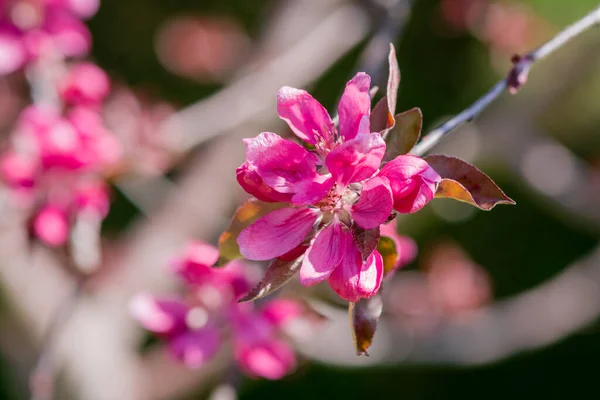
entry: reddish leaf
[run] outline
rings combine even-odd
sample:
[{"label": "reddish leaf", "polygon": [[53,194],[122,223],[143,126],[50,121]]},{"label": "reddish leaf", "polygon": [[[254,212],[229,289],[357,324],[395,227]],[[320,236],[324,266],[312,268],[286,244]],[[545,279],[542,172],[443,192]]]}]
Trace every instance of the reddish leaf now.
[{"label": "reddish leaf", "polygon": [[491,210],[496,204],[516,204],[513,200],[506,196],[502,190],[495,184],[491,178],[474,166],[460,159],[453,157],[441,155],[432,155],[424,158],[431,166],[443,179],[439,186],[435,196],[438,198],[451,198],[468,203],[486,211]]},{"label": "reddish leaf", "polygon": [[287,203],[267,203],[255,199],[251,199],[238,208],[235,213],[232,221],[228,229],[222,233],[219,239],[219,247],[220,257],[216,265],[221,266],[229,261],[242,257],[239,251],[239,247],[237,243],[237,238],[242,230],[243,230],[261,217],[274,210],[288,206]]},{"label": "reddish leaf", "polygon": [[395,242],[391,237],[382,236],[381,237],[377,246],[377,250],[381,255],[383,260],[384,272],[384,276],[393,271],[398,263],[399,257]]},{"label": "reddish leaf", "polygon": [[379,294],[367,299],[362,299],[356,303],[349,303],[349,313],[352,326],[352,332],[356,350],[358,355],[369,355],[367,350],[371,346],[376,330],[378,320],[382,313],[383,307],[382,300]]},{"label": "reddish leaf", "polygon": [[379,132],[383,135],[394,126],[395,122],[394,115],[396,107],[397,96],[400,80],[400,72],[397,60],[394,46],[390,42],[390,50],[388,58],[389,66],[389,72],[386,92],[386,96],[384,97],[376,104],[371,113],[370,122],[372,132]]},{"label": "reddish leaf", "polygon": [[358,247],[364,261],[368,258],[377,247],[379,241],[380,235],[380,229],[379,227],[367,230],[362,228],[355,224],[353,224],[351,229],[353,238]]},{"label": "reddish leaf", "polygon": [[245,296],[238,302],[243,302],[252,301],[266,296],[274,292],[290,280],[299,269],[302,264],[303,255],[294,260],[283,260],[278,258],[271,261],[267,269],[263,278],[256,287],[255,287]]},{"label": "reddish leaf", "polygon": [[388,161],[393,159],[399,155],[407,154],[414,146],[417,142],[420,136],[422,127],[422,114],[420,108],[413,108],[395,116],[395,125],[388,133],[386,137],[386,153],[384,160]]}]

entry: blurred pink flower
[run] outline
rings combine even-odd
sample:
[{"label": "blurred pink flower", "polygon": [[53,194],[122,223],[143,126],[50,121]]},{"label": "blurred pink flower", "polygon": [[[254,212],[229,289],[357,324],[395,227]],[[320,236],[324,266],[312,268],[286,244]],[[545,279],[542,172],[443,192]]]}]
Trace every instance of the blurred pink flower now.
[{"label": "blurred pink flower", "polygon": [[35,235],[46,244],[53,247],[62,246],[68,239],[69,226],[67,214],[64,210],[58,207],[47,205],[41,209],[34,219],[33,228]]},{"label": "blurred pink flower", "polygon": [[0,12],[0,74],[8,74],[15,71],[29,63],[49,55],[65,57],[77,57],[84,56],[89,52],[91,45],[91,37],[86,25],[80,20],[91,17],[97,10],[99,5],[99,0],[41,0],[37,1],[17,0],[10,0],[3,3]]},{"label": "blurred pink flower", "polygon": [[104,71],[93,63],[85,62],[72,66],[65,77],[59,84],[59,91],[65,103],[72,105],[88,105],[92,106],[97,105],[103,101],[109,93],[110,89],[110,83],[108,77]]},{"label": "blurred pink flower", "polygon": [[345,300],[353,302],[370,297],[379,290],[383,273],[383,261],[375,246],[362,250],[352,234],[362,230],[376,229],[387,220],[394,209],[404,213],[416,212],[431,200],[441,178],[423,159],[412,156],[398,156],[379,171],[386,148],[385,142],[378,133],[370,133],[370,76],[359,72],[347,85],[338,107],[339,119],[339,132],[323,106],[304,90],[284,87],[278,93],[278,114],[288,124],[296,136],[313,147],[312,151],[270,132],[261,133],[258,137],[246,141],[246,162],[237,169],[237,180],[247,192],[264,201],[290,201],[290,207],[272,211],[241,232],[237,239],[241,254],[248,259],[267,260],[281,256],[298,247],[317,228],[313,239],[307,249],[300,272],[301,284],[312,285],[328,279],[330,286]]},{"label": "blurred pink flower", "polygon": [[177,75],[202,81],[219,81],[223,79],[236,67],[240,65],[250,40],[238,22],[230,18],[212,16],[208,17],[177,16],[168,20],[158,31],[156,37],[156,53],[161,63],[170,71]]},{"label": "blurred pink flower", "polygon": [[170,167],[174,157],[174,150],[178,149],[179,132],[173,129],[164,129],[163,124],[176,110],[167,103],[154,100],[140,93],[135,93],[129,88],[119,86],[113,92],[106,102],[103,113],[107,125],[116,136],[123,147],[124,155],[123,159],[124,163],[121,167],[127,172],[145,175],[155,175],[160,174]]},{"label": "blurred pink flower", "polygon": [[32,207],[34,226],[33,233],[45,243],[52,246],[60,246],[66,242],[72,223],[80,213],[93,214],[100,220],[107,215],[109,207],[109,190],[104,180],[104,175],[109,167],[119,161],[121,153],[120,145],[111,133],[105,127],[97,111],[81,107],[71,108],[66,118],[50,109],[32,105],[22,112],[12,137],[12,146],[5,152],[0,160],[0,177],[14,194],[18,206]]},{"label": "blurred pink flower", "polygon": [[267,303],[257,311],[252,304],[237,302],[253,285],[247,274],[248,267],[236,260],[221,268],[212,268],[218,257],[218,250],[211,245],[201,242],[191,242],[181,255],[170,264],[170,271],[181,277],[186,286],[186,295],[181,298],[157,298],[147,294],[139,294],[132,299],[130,308],[133,316],[149,331],[166,340],[168,350],[173,356],[192,368],[200,367],[217,353],[226,338],[226,332],[231,332],[235,357],[240,368],[248,375],[270,379],[278,379],[289,373],[295,366],[295,354],[291,346],[282,339],[281,331],[285,324],[302,316],[306,311],[301,304],[290,299],[275,300]]}]

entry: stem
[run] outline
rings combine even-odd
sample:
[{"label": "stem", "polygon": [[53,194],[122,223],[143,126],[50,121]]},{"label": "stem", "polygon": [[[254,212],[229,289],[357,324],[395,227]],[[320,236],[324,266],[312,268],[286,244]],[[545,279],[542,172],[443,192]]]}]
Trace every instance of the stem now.
[{"label": "stem", "polygon": [[54,354],[54,344],[58,335],[62,330],[63,326],[68,322],[74,310],[83,291],[85,280],[80,278],[76,283],[70,295],[60,305],[50,325],[43,338],[38,358],[30,376],[30,384],[31,400],[45,400],[53,398],[54,388],[54,369],[55,365]]},{"label": "stem", "polygon": [[596,24],[600,23],[600,5],[580,19],[563,30],[552,39],[539,47],[522,56],[514,56],[513,61],[513,66],[505,78],[496,83],[488,92],[477,100],[470,106],[452,118],[430,132],[412,149],[411,154],[422,156],[438,143],[443,137],[464,123],[470,121],[477,116],[495,100],[507,89],[514,95],[525,84],[530,69],[535,62],[544,58],[558,49],[572,39]]}]

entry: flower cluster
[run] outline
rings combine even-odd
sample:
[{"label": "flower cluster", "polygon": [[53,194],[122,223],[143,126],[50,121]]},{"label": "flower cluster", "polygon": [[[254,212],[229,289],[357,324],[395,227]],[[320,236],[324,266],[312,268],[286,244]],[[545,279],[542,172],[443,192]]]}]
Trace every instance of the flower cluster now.
[{"label": "flower cluster", "polygon": [[106,127],[101,114],[103,103],[110,91],[110,81],[104,71],[92,63],[74,61],[67,63],[67,59],[86,55],[90,46],[89,34],[81,19],[95,14],[99,4],[97,0],[10,0],[1,4],[0,53],[13,62],[13,66],[0,65],[0,74],[24,67],[29,78],[34,103],[23,110],[18,118],[6,150],[0,158],[0,178],[18,201],[19,205],[32,209],[32,233],[49,246],[61,246],[68,240],[70,231],[80,217],[92,222],[97,227],[108,211],[109,199],[105,176],[119,161],[122,151],[120,143]]},{"label": "flower cluster", "polygon": [[50,57],[81,57],[87,54],[91,45],[91,36],[82,19],[87,19],[95,14],[99,6],[99,0],[3,0],[0,5],[0,74],[5,74],[13,72],[41,58]]},{"label": "flower cluster", "polygon": [[[400,155],[381,166],[386,152],[386,143],[379,132],[371,132],[370,125],[371,104],[370,93],[370,77],[364,73],[359,73],[348,82],[338,107],[339,129],[322,105],[304,90],[284,87],[278,93],[278,112],[298,138],[305,142],[305,146],[283,139],[274,133],[266,132],[246,141],[246,161],[237,170],[237,180],[248,193],[265,202],[287,202],[289,206],[277,209],[267,214],[242,231],[236,239],[243,257],[254,260],[267,260],[283,256],[300,248],[306,249],[300,270],[300,282],[306,286],[327,280],[334,291],[347,301],[353,302],[373,296],[379,290],[384,273],[383,256],[376,250],[380,226],[389,220],[394,210],[401,213],[413,213],[423,208],[434,196],[441,177],[424,159],[409,155]],[[372,235],[375,240],[364,240]]]},{"label": "flower cluster", "polygon": [[69,228],[73,220],[83,213],[100,220],[107,214],[109,206],[108,189],[102,177],[103,170],[118,161],[121,152],[119,143],[104,126],[100,117],[94,110],[82,106],[72,107],[65,116],[51,109],[33,105],[22,112],[12,137],[12,145],[0,160],[0,172],[2,180],[10,188],[21,204],[34,209],[33,232],[45,243],[52,246],[58,246],[64,244],[68,238]]},{"label": "flower cluster", "polygon": [[147,294],[139,294],[131,300],[131,314],[149,331],[165,339],[170,353],[191,368],[198,368],[213,357],[227,338],[233,343],[235,359],[240,369],[248,375],[270,379],[279,379],[294,369],[296,362],[295,354],[292,348],[283,338],[283,330],[291,322],[302,316],[305,310],[303,304],[287,299],[275,299],[256,310],[251,303],[238,304],[237,300],[249,290],[253,282],[248,277],[248,266],[236,260],[221,268],[211,268],[219,256],[217,249],[205,243],[192,242],[182,256],[172,263],[172,272],[178,275],[186,286],[186,294],[181,297],[158,298]]}]

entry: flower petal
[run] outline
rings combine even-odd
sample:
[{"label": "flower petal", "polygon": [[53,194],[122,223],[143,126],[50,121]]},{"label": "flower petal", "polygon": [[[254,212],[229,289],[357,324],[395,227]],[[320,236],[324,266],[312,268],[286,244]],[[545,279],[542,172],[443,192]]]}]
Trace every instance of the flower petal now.
[{"label": "flower petal", "polygon": [[319,216],[317,211],[312,209],[306,208],[297,209],[293,208],[281,208],[273,211],[261,218],[241,232],[237,239],[241,253],[245,258],[253,260],[267,260],[275,258],[287,253],[297,247],[306,237],[310,232],[314,224]]},{"label": "flower petal", "polygon": [[248,193],[260,200],[267,202],[289,202],[292,197],[292,193],[279,193],[265,184],[263,180],[258,174],[253,166],[252,166],[246,162],[236,169],[236,177],[239,184]]},{"label": "flower petal", "polygon": [[170,298],[172,299],[157,298],[148,294],[141,293],[134,296],[131,300],[129,306],[130,314],[147,330],[154,333],[166,335],[172,335],[185,330],[185,319],[188,311],[188,307],[182,300]]},{"label": "flower petal", "polygon": [[241,369],[250,375],[273,380],[279,379],[288,374],[296,366],[296,359],[293,349],[285,342],[278,340],[271,340],[257,345],[247,346],[241,346],[236,349],[236,359]]},{"label": "flower petal", "polygon": [[292,199],[290,200],[292,204],[301,205],[308,205],[316,203],[325,197],[335,184],[335,180],[330,174],[326,175],[321,175],[317,174],[312,180],[308,180],[300,183],[296,186],[297,193],[293,195]]},{"label": "flower petal", "polygon": [[[371,101],[369,92],[371,80],[370,76],[362,72],[358,72],[347,84],[338,106],[338,110],[340,123],[340,135],[346,140],[350,140],[354,138],[358,135],[363,117],[367,116],[366,122],[369,122],[370,109]],[[368,133],[368,124],[366,127]]]},{"label": "flower petal", "polygon": [[277,97],[277,109],[280,118],[287,122],[294,133],[301,139],[313,145],[322,142],[329,144],[333,144],[335,128],[331,119],[325,108],[306,91],[285,86],[279,90]]},{"label": "flower petal", "polygon": [[318,233],[305,255],[300,271],[300,281],[303,285],[307,286],[315,284],[327,279],[340,263],[347,252],[348,243],[352,241],[352,234],[343,230],[341,223],[335,217],[334,221],[328,226]]},{"label": "flower petal", "polygon": [[326,159],[326,165],[331,173],[341,185],[347,185],[348,183],[357,182],[371,177],[378,169],[380,165],[386,149],[385,141],[376,132],[371,134],[362,134],[351,140],[345,142],[330,152]]},{"label": "flower petal", "polygon": [[171,272],[178,275],[188,283],[193,284],[199,284],[204,282],[212,276],[214,272],[211,267],[215,264],[219,257],[219,250],[210,244],[199,241],[195,241],[188,244],[182,255],[173,261],[169,267]]},{"label": "flower petal", "polygon": [[218,330],[214,327],[207,327],[200,330],[186,332],[171,339],[168,346],[169,350],[174,357],[181,361],[189,368],[199,368],[214,356],[220,346],[220,335]]},{"label": "flower petal", "polygon": [[356,302],[363,298],[368,298],[376,294],[380,287],[383,275],[383,261],[380,253],[375,250],[364,263],[356,246],[349,246],[350,250],[344,257],[342,262],[329,277],[329,284],[334,291],[344,299],[350,302]]},{"label": "flower petal", "polygon": [[304,305],[297,301],[283,298],[278,298],[267,303],[261,310],[262,317],[266,318],[271,323],[276,327],[281,327],[287,323],[303,315],[305,311]]},{"label": "flower petal", "polygon": [[351,215],[355,222],[361,227],[365,229],[372,229],[384,223],[388,218],[392,212],[393,206],[393,200],[392,193],[388,178],[378,176],[366,181],[362,188],[360,199],[351,207]]},{"label": "flower petal", "polygon": [[300,182],[313,179],[316,174],[316,165],[319,160],[317,156],[309,152],[300,145],[284,139],[273,133],[267,132],[263,132],[248,143],[246,150],[246,157],[249,164],[254,167],[257,174],[263,179],[264,183],[279,193],[295,193],[296,185]]},{"label": "flower petal", "polygon": [[47,205],[40,210],[33,223],[33,229],[37,237],[43,242],[49,246],[56,247],[63,245],[67,242],[69,235],[69,226],[68,217],[65,211],[61,208],[49,205]]},{"label": "flower petal", "polygon": [[394,199],[394,209],[402,213],[413,213],[424,207],[434,196],[441,178],[426,161],[418,157],[409,155],[401,155],[388,163],[382,168],[378,176],[384,176],[389,179]]}]

